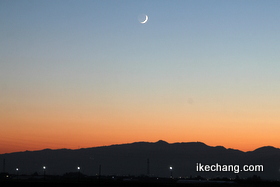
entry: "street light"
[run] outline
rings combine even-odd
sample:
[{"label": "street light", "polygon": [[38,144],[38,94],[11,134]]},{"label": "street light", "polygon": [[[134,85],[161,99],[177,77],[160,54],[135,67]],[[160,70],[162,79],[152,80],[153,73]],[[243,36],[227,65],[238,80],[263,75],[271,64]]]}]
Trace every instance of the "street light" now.
[{"label": "street light", "polygon": [[44,180],[45,178],[46,170],[46,166],[43,166],[44,176]]},{"label": "street light", "polygon": [[78,166],[77,168],[78,172],[78,181],[80,181],[80,169],[82,169]]},{"label": "street light", "polygon": [[17,180],[18,178],[19,172],[19,168],[17,166],[16,170]]},{"label": "street light", "polygon": [[173,178],[173,174],[172,173],[173,167],[171,166],[169,167],[170,171],[170,178]]}]

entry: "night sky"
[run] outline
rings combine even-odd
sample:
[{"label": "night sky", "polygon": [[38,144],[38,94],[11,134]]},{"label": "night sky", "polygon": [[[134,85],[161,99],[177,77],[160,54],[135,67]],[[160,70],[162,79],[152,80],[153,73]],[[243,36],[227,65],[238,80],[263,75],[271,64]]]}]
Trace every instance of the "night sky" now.
[{"label": "night sky", "polygon": [[[142,141],[154,142],[162,139],[170,143],[177,142],[193,142],[200,141],[212,146],[220,145],[245,151],[253,150],[266,145],[280,147],[280,52],[280,0],[181,0],[170,1],[160,0],[147,1],[133,0],[85,0],[81,1],[61,0],[38,1],[34,0],[0,0],[0,154],[18,151],[66,148],[74,149]],[[141,24],[138,19],[141,14],[148,15],[149,19],[145,24]]]}]

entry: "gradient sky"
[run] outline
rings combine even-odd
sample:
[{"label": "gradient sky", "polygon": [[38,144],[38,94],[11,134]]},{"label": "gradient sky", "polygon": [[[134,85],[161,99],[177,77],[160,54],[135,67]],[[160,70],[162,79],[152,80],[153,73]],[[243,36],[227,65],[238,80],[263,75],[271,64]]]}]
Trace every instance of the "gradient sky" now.
[{"label": "gradient sky", "polygon": [[[47,1],[27,0],[0,0],[0,153],[30,150],[68,148],[74,149],[141,141],[153,142],[162,139],[170,143],[200,141],[212,146],[220,145],[245,151],[253,150],[266,145],[280,147],[280,32],[280,0],[228,0],[186,0],[178,1],[151,0],[144,1],[119,0],[89,1],[51,0]],[[150,17],[146,24],[140,24],[137,17],[141,14],[146,14]]]}]

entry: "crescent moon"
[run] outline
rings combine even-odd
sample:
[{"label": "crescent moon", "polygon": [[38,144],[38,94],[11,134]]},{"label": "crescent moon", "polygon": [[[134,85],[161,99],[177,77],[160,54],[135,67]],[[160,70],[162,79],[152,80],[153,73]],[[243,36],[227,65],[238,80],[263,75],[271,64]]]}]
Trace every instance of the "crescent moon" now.
[{"label": "crescent moon", "polygon": [[147,22],[148,21],[148,17],[149,16],[145,15],[145,20],[143,22],[139,22],[143,24]]}]

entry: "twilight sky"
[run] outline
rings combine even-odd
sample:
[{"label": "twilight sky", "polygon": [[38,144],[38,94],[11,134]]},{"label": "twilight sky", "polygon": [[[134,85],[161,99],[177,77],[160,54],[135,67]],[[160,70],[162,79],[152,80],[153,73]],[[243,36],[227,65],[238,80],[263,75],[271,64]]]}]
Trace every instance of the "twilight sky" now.
[{"label": "twilight sky", "polygon": [[[156,141],[160,139],[170,142],[183,142],[200,141],[212,146],[220,145],[245,151],[253,150],[258,147],[266,145],[280,147],[280,32],[280,0],[228,0],[184,0],[180,1],[150,0],[145,1],[117,0],[113,1],[105,0],[78,1],[62,0],[39,1],[35,0],[0,0],[0,145],[0,153],[30,150],[68,148],[74,149],[140,141]],[[146,24],[139,23],[138,18],[139,14],[146,14],[150,17]]]}]

